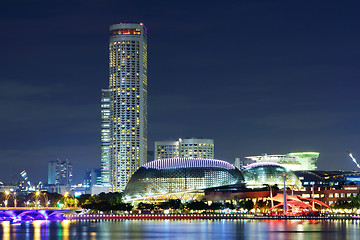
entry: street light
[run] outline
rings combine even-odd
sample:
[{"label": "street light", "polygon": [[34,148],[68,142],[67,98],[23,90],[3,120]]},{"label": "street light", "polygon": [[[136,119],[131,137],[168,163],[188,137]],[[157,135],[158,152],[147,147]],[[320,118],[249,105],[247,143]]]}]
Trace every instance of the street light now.
[{"label": "street light", "polygon": [[67,191],[66,191],[64,195],[64,207],[67,207],[67,198],[69,194]]},{"label": "street light", "polygon": [[14,207],[17,207],[16,197],[16,193],[14,192],[13,194],[9,191],[6,190],[5,193],[5,199],[4,203],[6,208],[7,206],[7,205],[9,201],[8,201],[10,197],[13,197],[14,205]]},{"label": "street light", "polygon": [[5,207],[7,207],[9,196],[10,198],[10,192],[9,191],[5,191],[5,202],[4,200]]},{"label": "street light", "polygon": [[40,204],[39,203],[40,192],[38,191],[36,191],[35,196],[35,206],[38,207],[39,207]]},{"label": "street light", "polygon": [[286,173],[283,173],[284,189],[284,215],[287,216],[287,203],[286,188]]},{"label": "street light", "polygon": [[16,193],[15,191],[14,193],[14,205],[15,209],[17,206]]}]

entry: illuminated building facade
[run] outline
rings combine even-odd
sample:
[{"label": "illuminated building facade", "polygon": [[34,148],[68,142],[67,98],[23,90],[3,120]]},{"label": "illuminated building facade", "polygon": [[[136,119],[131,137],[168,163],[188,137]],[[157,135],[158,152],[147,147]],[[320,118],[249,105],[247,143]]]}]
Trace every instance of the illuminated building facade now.
[{"label": "illuminated building facade", "polygon": [[174,141],[168,140],[170,141],[156,141],[155,144],[155,156],[156,160],[172,158],[179,158],[179,141]]},{"label": "illuminated building facade", "polygon": [[128,184],[124,193],[125,198],[142,198],[155,195],[162,195],[189,191],[202,190],[207,188],[216,187],[227,185],[242,184],[244,183],[244,179],[240,171],[231,164],[222,160],[206,159],[174,158],[176,159],[168,159],[156,160],[145,164],[135,172]]},{"label": "illuminated building facade", "polygon": [[[281,165],[294,171],[303,170],[316,170],[317,168],[317,161],[319,156],[319,152],[298,152],[294,153],[289,153],[284,155],[278,154],[274,155],[264,154],[260,156],[254,156],[244,157],[247,162],[247,163],[252,162],[252,163],[261,162],[273,162],[281,164]],[[246,165],[245,166],[241,166],[241,167],[245,167]]]},{"label": "illuminated building facade", "polygon": [[214,159],[214,139],[202,139],[194,138],[184,139],[180,138],[179,140],[175,141],[155,141],[155,156],[156,160],[170,158],[195,158]]},{"label": "illuminated building facade", "polygon": [[110,103],[110,187],[110,191],[115,192],[123,191],[132,174],[142,165],[146,162],[147,156],[147,30],[143,24],[126,23],[122,24],[115,24],[110,26],[109,63],[109,81]]},{"label": "illuminated building facade", "polygon": [[283,174],[285,174],[285,181],[287,186],[292,186],[298,189],[302,187],[301,181],[295,173],[289,169],[286,168],[281,165],[276,163],[267,162],[263,162],[259,163],[255,163],[248,165],[245,169],[241,171],[245,179],[246,185],[251,188],[252,187],[260,187],[266,185],[278,185],[279,188],[283,188],[283,184],[284,180]]},{"label": "illuminated building facade", "polygon": [[101,93],[101,185],[104,186],[109,186],[110,168],[110,137],[111,139],[110,130],[110,93],[108,89],[103,89]]}]

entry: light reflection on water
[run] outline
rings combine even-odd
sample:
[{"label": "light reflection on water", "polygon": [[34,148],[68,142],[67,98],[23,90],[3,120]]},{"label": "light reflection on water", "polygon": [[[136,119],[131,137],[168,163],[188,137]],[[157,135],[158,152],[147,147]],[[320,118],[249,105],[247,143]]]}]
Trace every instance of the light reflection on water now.
[{"label": "light reflection on water", "polygon": [[109,240],[116,239],[183,239],[187,240],[194,239],[199,240],[206,239],[253,239],[276,240],[285,240],[292,239],[296,240],[319,239],[337,239],[341,240],[346,239],[359,239],[360,233],[360,224],[359,220],[336,220],[338,221],[308,220],[304,221],[300,220],[220,220],[131,220],[75,221],[66,220],[62,221],[44,221],[22,222],[18,224],[12,224],[5,222],[0,222],[0,232],[1,240],[17,239],[36,240],[42,239],[53,240],[88,239],[94,240],[99,239]]}]

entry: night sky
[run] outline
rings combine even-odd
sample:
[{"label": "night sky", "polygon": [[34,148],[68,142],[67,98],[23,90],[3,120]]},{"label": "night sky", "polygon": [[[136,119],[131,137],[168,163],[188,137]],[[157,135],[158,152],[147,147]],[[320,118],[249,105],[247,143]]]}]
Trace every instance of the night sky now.
[{"label": "night sky", "polygon": [[360,98],[359,94],[360,80],[360,3],[356,1],[140,1],[1,0],[0,5],[0,26],[1,30],[0,47],[0,104],[1,108],[0,129],[0,181],[10,182],[14,175],[18,176],[21,170],[26,169],[31,181],[47,181],[47,165],[50,160],[69,158],[74,164],[75,182],[81,181],[87,168],[100,168],[100,90],[108,87],[108,57],[109,25],[122,22],[143,22],[148,30],[148,125],[149,151],[154,149],[154,141],[190,137],[214,138],[215,142],[215,157],[232,163],[234,158],[265,153],[280,154],[297,151],[320,151],[319,170],[355,170],[356,166],[346,154],[347,149],[360,159]]}]

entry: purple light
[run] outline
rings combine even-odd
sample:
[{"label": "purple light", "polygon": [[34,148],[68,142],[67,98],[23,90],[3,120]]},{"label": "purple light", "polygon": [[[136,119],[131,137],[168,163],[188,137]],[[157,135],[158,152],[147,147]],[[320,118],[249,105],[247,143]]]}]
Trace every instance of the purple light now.
[{"label": "purple light", "polygon": [[59,213],[64,212],[64,210],[55,211],[51,210],[21,210],[15,211],[17,212],[6,210],[8,211],[0,211],[0,219],[5,220],[15,221],[28,220],[32,220],[41,218],[43,220],[63,220],[65,216],[61,215],[56,215]]},{"label": "purple light", "polygon": [[182,168],[192,168],[211,167],[216,167],[225,169],[229,170],[231,169],[235,169],[235,167],[231,164],[225,161],[213,159],[204,159],[184,158],[171,158],[173,159],[168,159],[156,160],[145,164],[141,167],[147,168],[145,169],[151,168],[160,170],[161,169]]}]

